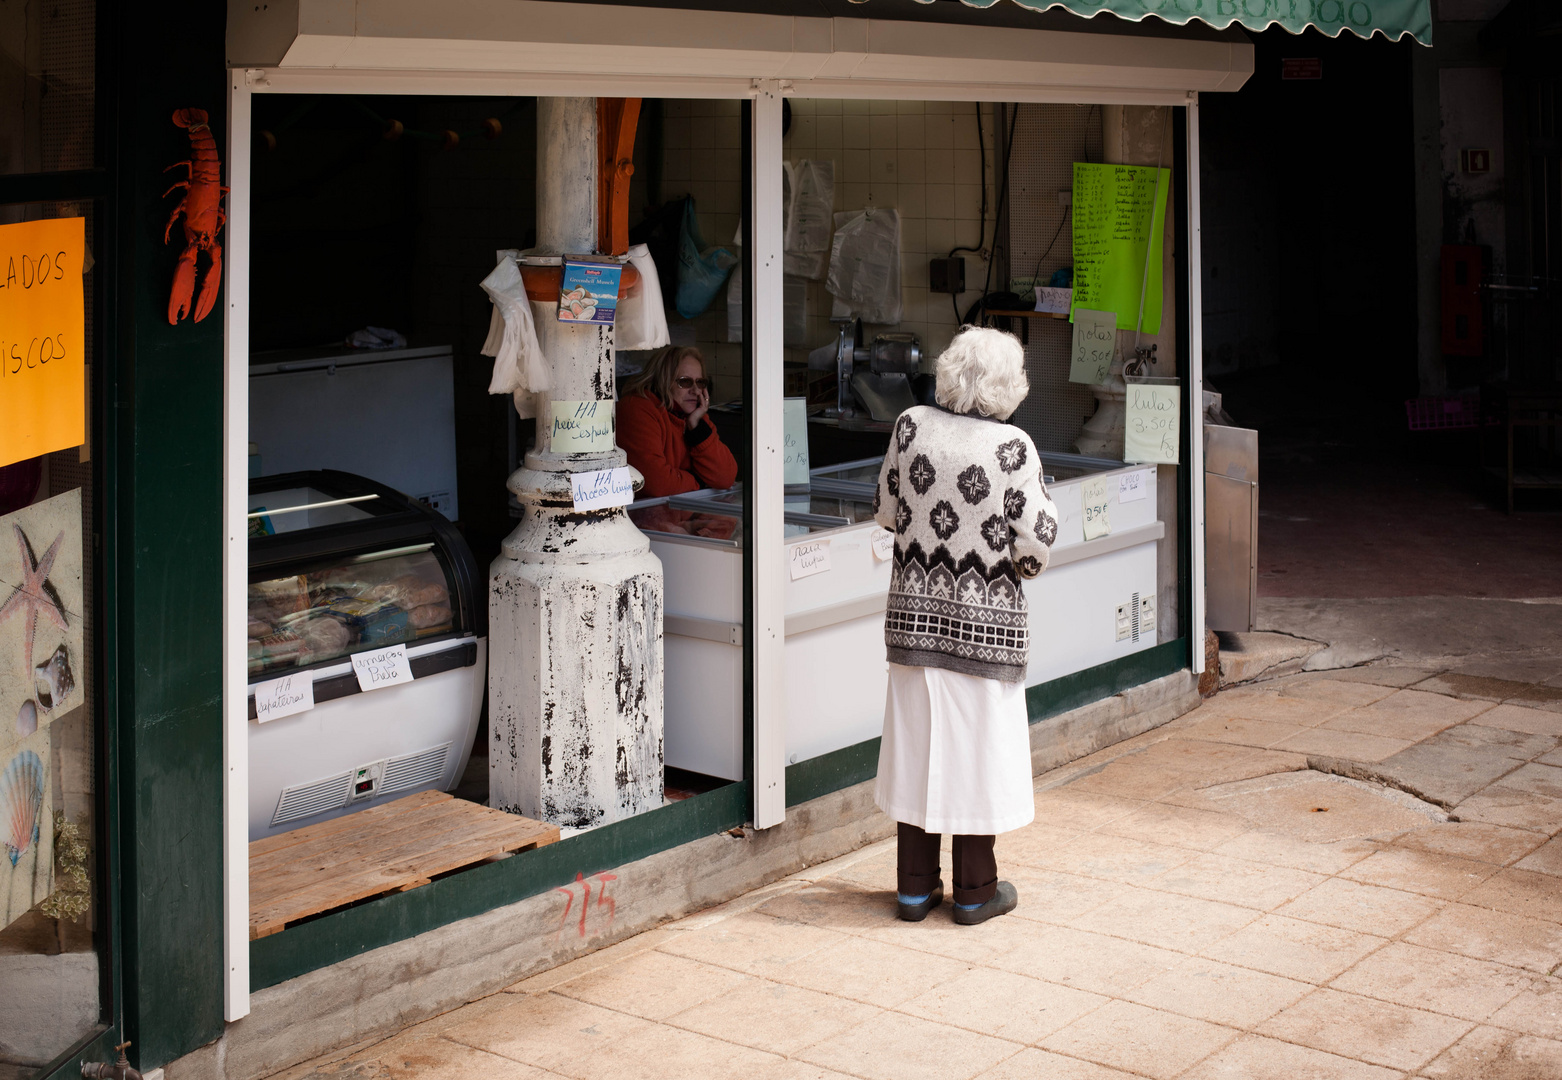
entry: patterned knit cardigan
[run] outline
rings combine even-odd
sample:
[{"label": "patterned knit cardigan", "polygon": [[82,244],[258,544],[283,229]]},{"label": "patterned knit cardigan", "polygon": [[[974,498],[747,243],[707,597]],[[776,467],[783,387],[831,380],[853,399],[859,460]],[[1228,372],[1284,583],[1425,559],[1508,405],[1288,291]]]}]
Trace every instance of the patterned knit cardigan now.
[{"label": "patterned knit cardigan", "polygon": [[896,534],[885,629],[888,660],[901,665],[935,667],[1006,682],[1022,682],[1027,669],[1029,646],[1027,601],[1020,580],[1041,574],[1057,532],[1057,510],[1042,485],[1039,459],[1032,440],[1017,427],[979,415],[959,415],[937,407],[915,406],[900,415],[881,472],[874,502],[876,521]]}]

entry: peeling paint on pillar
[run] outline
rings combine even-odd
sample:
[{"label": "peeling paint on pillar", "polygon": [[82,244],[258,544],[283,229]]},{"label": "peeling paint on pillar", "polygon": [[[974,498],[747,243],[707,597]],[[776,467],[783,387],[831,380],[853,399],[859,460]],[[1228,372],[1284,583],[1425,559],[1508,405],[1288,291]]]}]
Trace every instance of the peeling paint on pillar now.
[{"label": "peeling paint on pillar", "polygon": [[[539,425],[539,442],[508,484],[524,508],[521,521],[490,568],[490,805],[573,828],[601,824],[655,808],[663,802],[662,566],[622,508],[579,513],[573,509],[569,474],[626,465],[622,450],[588,456],[554,453],[544,425]],[[557,253],[592,250],[595,243],[595,99],[539,100],[538,247]],[[533,304],[540,345],[549,365],[552,387],[539,403],[538,415],[548,416],[550,400],[611,400],[615,398],[612,329],[560,324],[551,304]]]}]

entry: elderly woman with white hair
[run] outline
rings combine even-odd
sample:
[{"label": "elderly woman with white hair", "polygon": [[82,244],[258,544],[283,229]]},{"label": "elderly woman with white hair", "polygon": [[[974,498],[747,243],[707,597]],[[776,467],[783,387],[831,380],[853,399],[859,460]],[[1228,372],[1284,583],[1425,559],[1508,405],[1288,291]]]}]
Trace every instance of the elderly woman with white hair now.
[{"label": "elderly woman with white hair", "polygon": [[1042,573],[1057,532],[1057,511],[1042,483],[1038,454],[1028,434],[1006,422],[1028,393],[1021,345],[1012,335],[988,328],[964,328],[936,361],[936,406],[914,406],[898,418],[875,496],[875,519],[896,534],[885,627],[889,680],[875,801],[898,824],[898,916],[918,922],[943,901],[939,837],[952,833],[953,921],[972,925],[1011,911],[1018,903],[1014,886],[998,879],[994,850],[995,834],[1023,827],[1035,818],[1024,680],[1029,661],[1028,611],[1022,581]]}]

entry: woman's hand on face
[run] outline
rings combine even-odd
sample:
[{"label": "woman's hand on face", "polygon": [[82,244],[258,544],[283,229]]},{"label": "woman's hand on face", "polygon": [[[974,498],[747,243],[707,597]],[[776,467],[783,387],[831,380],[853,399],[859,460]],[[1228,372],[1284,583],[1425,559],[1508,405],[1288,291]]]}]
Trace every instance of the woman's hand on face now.
[{"label": "woman's hand on face", "polygon": [[710,407],[710,394],[707,388],[696,387],[695,391],[697,402],[696,406],[689,414],[686,421],[688,430],[694,431],[704,419]]}]

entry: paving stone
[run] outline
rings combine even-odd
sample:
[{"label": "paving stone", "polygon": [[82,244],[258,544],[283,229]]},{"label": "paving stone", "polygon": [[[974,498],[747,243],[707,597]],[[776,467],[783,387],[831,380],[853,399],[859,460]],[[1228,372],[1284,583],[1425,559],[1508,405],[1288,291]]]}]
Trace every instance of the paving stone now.
[{"label": "paving stone", "polygon": [[1343,731],[1326,728],[1312,728],[1281,741],[1274,749],[1312,756],[1323,756],[1367,763],[1378,762],[1413,745],[1412,741],[1364,733]]},{"label": "paving stone", "polygon": [[1385,943],[1384,938],[1269,914],[1204,950],[1206,956],[1229,963],[1313,984],[1327,982]]},{"label": "paving stone", "polygon": [[1126,992],[1128,999],[1147,1006],[1241,1029],[1250,1028],[1310,993],[1313,987],[1306,983],[1200,957],[1192,957],[1170,971]]},{"label": "paving stone", "polygon": [[1562,799],[1562,767],[1531,762],[1504,778],[1504,786],[1553,800]]},{"label": "paving stone", "polygon": [[667,1023],[734,1043],[777,1054],[793,1054],[807,1046],[839,1034],[880,1013],[878,1008],[800,987],[754,978],[714,999],[671,1016]]},{"label": "paving stone", "polygon": [[1503,865],[1516,863],[1545,842],[1545,838],[1531,831],[1466,821],[1448,821],[1404,834],[1392,841],[1395,846]]},{"label": "paving stone", "polygon": [[1236,816],[1161,803],[1152,803],[1127,816],[1101,825],[1099,832],[1207,852],[1246,830],[1248,825]]},{"label": "paving stone", "polygon": [[1215,716],[1178,731],[1178,737],[1230,743],[1260,748],[1269,748],[1309,728],[1292,723],[1281,723],[1237,717],[1223,717]]},{"label": "paving stone", "polygon": [[1460,899],[1499,869],[1492,864],[1404,849],[1394,848],[1381,851],[1346,869],[1341,876],[1349,879],[1450,901]]},{"label": "paving stone", "polygon": [[1472,1021],[1485,1021],[1530,985],[1533,977],[1519,969],[1395,941],[1357,963],[1330,984],[1335,989]]},{"label": "paving stone", "polygon": [[1257,909],[1261,911],[1269,911],[1312,888],[1324,879],[1320,874],[1213,852],[1204,854],[1170,870],[1149,882],[1151,888]]},{"label": "paving stone", "polygon": [[1021,1043],[1033,1044],[1084,1015],[1109,1003],[1107,997],[1014,973],[978,967],[899,1006],[899,1012]]},{"label": "paving stone", "polygon": [[1396,937],[1433,915],[1445,905],[1443,901],[1403,891],[1335,877],[1324,881],[1311,890],[1277,909],[1275,914],[1388,938]]},{"label": "paving stone", "polygon": [[[1548,736],[1538,736],[1469,724],[1440,732],[1379,762],[1374,772],[1394,779],[1419,797],[1450,807],[1456,806],[1489,785],[1501,780],[1531,759],[1553,748],[1556,742]],[[1557,794],[1562,795],[1562,770],[1558,770]]]},{"label": "paving stone", "polygon": [[1387,792],[1380,786],[1309,769],[1259,778],[1204,790],[1215,806],[1243,817],[1263,829],[1282,830],[1308,842],[1325,843],[1351,838],[1388,836],[1426,825],[1436,811],[1396,792]]},{"label": "paving stone", "polygon": [[950,1026],[887,1011],[799,1052],[797,1056],[812,1063],[869,1080],[899,1080],[928,1073],[935,1062],[939,1076],[962,1080],[977,1076],[1020,1051],[1020,1045]]},{"label": "paving stone", "polygon": [[811,953],[777,968],[769,976],[772,980],[832,994],[840,997],[886,1008],[896,1006],[915,997],[926,989],[947,982],[968,970],[967,965],[957,960],[873,939],[857,939]]},{"label": "paving stone", "polygon": [[1256,1033],[1293,1042],[1343,1056],[1394,1069],[1413,1070],[1436,1057],[1475,1026],[1470,1022],[1323,988],[1259,1026]]},{"label": "paving stone", "polygon": [[1501,870],[1461,898],[1461,902],[1479,907],[1484,907],[1562,924],[1562,884],[1555,876],[1518,867]]},{"label": "paving stone", "polygon": [[1293,697],[1352,707],[1365,706],[1382,699],[1394,692],[1394,687],[1338,678],[1331,674],[1300,674],[1282,681],[1278,691],[1282,697]]},{"label": "paving stone", "polygon": [[1500,728],[1512,731],[1562,738],[1562,714],[1544,709],[1532,708],[1505,702],[1476,718],[1475,723],[1484,726]]},{"label": "paving stone", "polygon": [[1140,942],[1182,952],[1196,952],[1248,924],[1260,916],[1257,910],[1184,895],[1177,895],[1143,889],[1124,889],[1111,901],[1072,921],[1075,928]]},{"label": "paving stone", "polygon": [[841,946],[852,940],[851,936],[815,926],[776,918],[755,912],[746,912],[727,919],[706,929],[672,936],[660,946],[666,951],[717,966],[768,977],[784,965],[820,949]]},{"label": "paving stone", "polygon": [[1106,996],[1118,996],[1176,967],[1184,958],[1182,954],[1138,942],[1067,928],[1049,928],[1042,934],[1030,934],[1008,951],[992,960],[991,966]]},{"label": "paving stone", "polygon": [[1291,1043],[1256,1035],[1244,1035],[1185,1074],[1185,1080],[1399,1080],[1404,1074],[1398,1069],[1388,1069]]},{"label": "paving stone", "polygon": [[1178,1016],[1123,1001],[1114,1001],[1042,1040],[1042,1048],[1162,1080],[1169,1080],[1236,1039],[1239,1031],[1188,1017]]},{"label": "paving stone", "polygon": [[659,1020],[728,992],[748,981],[750,976],[652,949],[608,967],[599,968],[554,988],[554,992],[583,1001],[653,1020]]},{"label": "paving stone", "polygon": [[1552,973],[1562,958],[1562,925],[1519,915],[1456,903],[1450,905],[1408,933],[1404,940],[1432,948],[1527,969],[1541,974]]},{"label": "paving stone", "polygon": [[1493,707],[1490,702],[1461,700],[1414,689],[1402,689],[1368,706],[1351,709],[1328,721],[1324,727],[1410,740],[1424,739],[1444,729],[1471,719]]},{"label": "paving stone", "polygon": [[1032,1048],[1022,1051],[982,1075],[975,1080],[1036,1080],[1043,1077],[1049,1080],[1134,1080],[1133,1074],[1043,1050]]},{"label": "paving stone", "polygon": [[1500,782],[1486,788],[1457,806],[1460,819],[1535,831],[1547,836],[1562,832],[1562,799],[1550,799]]},{"label": "paving stone", "polygon": [[[1549,840],[1518,861],[1515,865],[1521,869],[1562,877],[1562,840]],[[1556,886],[1562,889],[1562,882]]]},{"label": "paving stone", "polygon": [[1541,976],[1534,979],[1530,985],[1491,1018],[1490,1023],[1502,1028],[1552,1039],[1562,1040],[1562,979]]},{"label": "paving stone", "polygon": [[1427,1080],[1547,1080],[1562,1075],[1562,1043],[1490,1027],[1481,1027],[1472,1031],[1420,1071]]},{"label": "paving stone", "polygon": [[1480,699],[1496,702],[1507,700],[1536,689],[1531,682],[1460,673],[1452,670],[1435,676],[1415,686],[1417,690],[1456,697]]}]

